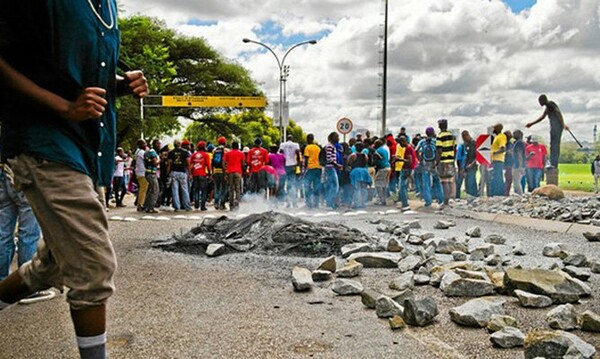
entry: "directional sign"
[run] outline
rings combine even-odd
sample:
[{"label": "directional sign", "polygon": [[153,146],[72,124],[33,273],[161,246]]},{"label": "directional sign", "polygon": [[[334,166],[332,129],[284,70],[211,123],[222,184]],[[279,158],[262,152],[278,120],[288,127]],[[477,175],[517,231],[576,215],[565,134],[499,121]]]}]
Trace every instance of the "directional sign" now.
[{"label": "directional sign", "polygon": [[351,120],[347,118],[343,118],[339,119],[336,126],[338,132],[345,135],[351,133],[353,128],[353,124]]},{"label": "directional sign", "polygon": [[492,157],[491,148],[493,139],[491,135],[487,134],[482,134],[477,137],[476,142],[476,159],[479,164],[483,165],[490,166],[492,162]]},{"label": "directional sign", "polygon": [[266,101],[264,97],[245,97],[223,96],[162,96],[162,107],[226,107],[245,108],[266,107]]}]

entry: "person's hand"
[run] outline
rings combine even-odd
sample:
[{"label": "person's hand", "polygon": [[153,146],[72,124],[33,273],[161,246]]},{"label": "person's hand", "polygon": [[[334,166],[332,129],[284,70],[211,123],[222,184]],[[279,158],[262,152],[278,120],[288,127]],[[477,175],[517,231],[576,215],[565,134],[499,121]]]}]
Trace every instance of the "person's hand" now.
[{"label": "person's hand", "polygon": [[570,129],[568,128],[570,127],[565,124],[564,126],[564,130],[569,131]]},{"label": "person's hand", "polygon": [[101,117],[105,111],[105,109],[107,102],[104,97],[106,94],[106,90],[98,87],[87,87],[83,91],[74,102],[69,103],[68,108],[63,115],[63,117],[71,121],[80,122]]},{"label": "person's hand", "polygon": [[124,78],[130,90],[134,97],[139,98],[143,98],[149,94],[149,90],[146,78],[142,72],[138,70],[134,71],[126,72]]}]

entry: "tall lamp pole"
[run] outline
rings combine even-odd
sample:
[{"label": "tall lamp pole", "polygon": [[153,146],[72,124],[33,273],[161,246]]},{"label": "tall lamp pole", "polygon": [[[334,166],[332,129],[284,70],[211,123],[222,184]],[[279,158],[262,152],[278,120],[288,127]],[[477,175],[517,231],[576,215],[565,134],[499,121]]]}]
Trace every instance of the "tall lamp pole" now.
[{"label": "tall lamp pole", "polygon": [[382,126],[381,135],[383,138],[386,134],[387,120],[387,91],[388,53],[388,0],[385,0],[385,9],[384,38],[384,46],[383,53],[384,51],[383,68],[383,77],[382,100]]},{"label": "tall lamp pole", "polygon": [[285,66],[285,61],[290,52],[299,46],[308,45],[308,44],[313,45],[318,42],[315,40],[311,40],[298,43],[290,47],[285,53],[281,60],[271,47],[261,42],[253,40],[246,38],[242,40],[245,43],[253,43],[261,46],[267,49],[270,53],[274,55],[279,69],[279,123],[280,141],[283,143],[285,140],[283,121],[284,103],[284,84],[287,78],[288,70]]}]

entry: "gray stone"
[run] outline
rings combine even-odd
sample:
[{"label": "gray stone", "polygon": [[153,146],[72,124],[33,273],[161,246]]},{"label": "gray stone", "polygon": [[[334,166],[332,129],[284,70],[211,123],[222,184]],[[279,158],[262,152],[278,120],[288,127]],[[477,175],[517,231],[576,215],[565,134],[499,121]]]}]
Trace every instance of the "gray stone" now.
[{"label": "gray stone", "polygon": [[399,292],[390,293],[386,293],[385,295],[391,298],[396,302],[398,303],[402,303],[407,299],[411,299],[415,298],[414,293],[411,289],[406,289],[406,290]]},{"label": "gray stone", "polygon": [[436,248],[436,253],[445,254],[450,254],[456,251],[464,252],[468,252],[468,246],[464,243],[459,242],[454,238],[447,239],[442,239],[438,244]]},{"label": "gray stone", "polygon": [[431,277],[426,275],[418,274],[414,276],[414,281],[416,286],[426,285],[430,283]]},{"label": "gray stone", "polygon": [[367,243],[353,243],[343,246],[341,249],[341,253],[344,258],[347,258],[353,254],[357,253],[361,253],[372,252],[375,250],[375,246],[371,244]]},{"label": "gray stone", "polygon": [[378,232],[387,233],[392,233],[392,229],[386,224],[384,223],[380,223],[376,228],[376,229]]},{"label": "gray stone", "polygon": [[490,234],[492,235],[488,235],[484,240],[485,243],[488,243],[498,245],[503,245],[506,243],[506,239],[502,236],[498,234]]},{"label": "gray stone", "polygon": [[573,277],[583,281],[587,281],[591,276],[592,272],[590,268],[581,268],[573,266],[568,266],[563,269],[563,271]]},{"label": "gray stone", "polygon": [[553,302],[551,298],[547,296],[542,295],[538,295],[530,293],[520,290],[515,290],[514,293],[519,300],[521,306],[525,307],[538,308],[543,308],[551,306]]},{"label": "gray stone", "polygon": [[406,323],[412,326],[424,327],[432,323],[439,312],[437,305],[434,299],[430,297],[420,300],[408,299],[403,302],[404,314],[404,318]]},{"label": "gray stone", "polygon": [[480,261],[491,255],[495,253],[495,246],[490,244],[486,244],[484,245],[478,246],[474,248],[474,249],[470,251],[471,255],[471,261],[475,261],[474,256],[479,261]]},{"label": "gray stone", "polygon": [[502,348],[511,348],[520,347],[524,346],[525,336],[519,329],[510,326],[502,329],[493,333],[490,337],[491,342],[495,345]]},{"label": "gray stone", "polygon": [[361,294],[361,298],[363,305],[370,309],[376,309],[376,304],[377,300],[381,295],[382,294],[370,288],[365,288]]},{"label": "gray stone", "polygon": [[430,286],[431,285],[435,287],[439,287],[440,286],[446,271],[444,268],[440,267],[434,267],[431,272]]},{"label": "gray stone", "polygon": [[410,228],[408,225],[404,225],[402,226],[398,226],[394,227],[392,233],[397,236],[408,235],[410,234]]},{"label": "gray stone", "polygon": [[480,227],[477,226],[469,228],[466,232],[466,235],[473,238],[477,238],[481,237],[481,231]]},{"label": "gray stone", "polygon": [[454,261],[466,261],[468,257],[466,253],[458,251],[455,251],[451,253]]},{"label": "gray stone", "polygon": [[450,314],[451,320],[460,325],[471,327],[484,328],[491,318],[492,315],[496,314],[505,315],[504,306],[505,300],[503,299],[491,297],[485,297],[483,298],[474,299],[458,307],[450,309]]},{"label": "gray stone", "polygon": [[596,352],[595,348],[575,335],[562,331],[532,331],[525,337],[525,359],[546,358],[570,358],[591,359]]},{"label": "gray stone", "polygon": [[331,256],[326,259],[318,266],[317,270],[320,270],[332,272],[332,273],[336,272],[337,268],[336,258],[335,256]]},{"label": "gray stone", "polygon": [[392,280],[389,285],[389,288],[394,290],[403,291],[407,289],[411,289],[414,288],[414,276],[413,272],[408,272],[404,273],[400,276]]},{"label": "gray stone", "polygon": [[542,252],[544,256],[554,258],[565,258],[569,255],[566,250],[563,244],[561,243],[550,243],[544,247],[543,252]]},{"label": "gray stone", "polygon": [[581,281],[574,278],[563,272],[537,268],[531,269],[508,268],[504,277],[504,282],[506,290],[510,293],[518,289],[534,294],[545,295],[551,298],[555,304],[576,302],[582,297],[587,297],[591,295],[591,288]]},{"label": "gray stone", "polygon": [[513,246],[512,253],[514,255],[519,256],[523,256],[527,254],[523,246],[522,242],[518,242]]},{"label": "gray stone", "polygon": [[414,270],[421,266],[423,262],[422,258],[418,256],[412,255],[411,255],[399,261],[398,265],[397,265],[401,273],[402,273]]},{"label": "gray stone", "polygon": [[316,270],[312,272],[312,278],[314,282],[320,282],[327,281],[331,279],[332,279],[332,272],[325,270]]},{"label": "gray stone", "polygon": [[360,295],[364,289],[361,283],[352,280],[346,279],[337,279],[334,283],[332,289],[336,294],[344,296],[351,295]]},{"label": "gray stone", "polygon": [[505,199],[501,202],[503,204],[501,205],[508,206],[513,206],[515,203],[513,198],[509,197]]},{"label": "gray stone", "polygon": [[406,327],[406,324],[403,318],[397,315],[390,318],[388,319],[390,326],[391,329],[394,330],[398,330],[402,329]]},{"label": "gray stone", "polygon": [[453,271],[461,277],[464,278],[476,279],[479,280],[490,281],[490,279],[487,273],[476,271],[471,271],[458,268]]},{"label": "gray stone", "polygon": [[448,229],[452,226],[450,222],[446,221],[438,220],[434,225],[434,229],[444,230]]},{"label": "gray stone", "polygon": [[596,274],[600,274],[600,261],[591,261],[589,264],[591,271]]},{"label": "gray stone", "polygon": [[412,229],[421,229],[422,227],[419,220],[413,220],[409,221],[405,221],[404,224],[409,226]]},{"label": "gray stone", "polygon": [[352,254],[349,258],[349,260],[354,260],[358,262],[363,264],[367,268],[396,268],[402,256],[398,253],[380,252],[374,253],[358,253]]},{"label": "gray stone", "polygon": [[226,252],[227,248],[224,244],[220,244],[212,243],[213,244],[209,244],[206,251],[206,255],[210,257],[216,257],[222,255]]},{"label": "gray stone", "polygon": [[349,261],[345,266],[339,269],[338,269],[336,273],[338,277],[347,278],[352,278],[360,275],[364,266],[364,265],[358,262],[354,261]]},{"label": "gray stone", "polygon": [[506,327],[513,327],[517,328],[519,325],[518,321],[514,318],[506,315],[493,314],[489,321],[486,325],[487,330],[492,333],[501,330]]},{"label": "gray stone", "polygon": [[425,241],[435,238],[435,234],[430,232],[426,232],[420,235],[424,242]]},{"label": "gray stone", "polygon": [[479,297],[494,294],[494,285],[489,281],[480,280],[467,278],[463,278],[459,275],[449,270],[444,276],[440,284],[440,288],[446,296],[471,297]]},{"label": "gray stone", "polygon": [[577,314],[573,305],[569,304],[565,304],[557,307],[550,311],[546,316],[546,321],[552,329],[569,330],[574,330],[577,326]]},{"label": "gray stone", "polygon": [[[583,235],[588,241],[593,242],[600,242],[600,233],[598,233],[584,232]],[[600,223],[596,224],[594,225],[600,225]],[[597,222],[596,220],[595,222]]]},{"label": "gray stone", "polygon": [[572,254],[563,260],[563,264],[566,266],[585,267],[587,263],[587,258],[585,255],[581,254]]},{"label": "gray stone", "polygon": [[401,316],[402,318],[404,312],[404,308],[399,304],[391,298],[383,295],[377,299],[376,304],[376,313],[379,318],[390,318],[396,316]]},{"label": "gray stone", "polygon": [[600,315],[597,314],[590,311],[583,312],[578,318],[578,323],[582,330],[584,331],[600,333]]},{"label": "gray stone", "polygon": [[296,291],[305,291],[309,290],[313,287],[314,283],[312,279],[312,273],[307,269],[299,267],[295,267],[292,272],[292,283]]},{"label": "gray stone", "polygon": [[424,241],[422,237],[417,235],[412,234],[410,235],[409,235],[407,240],[408,242],[409,243],[415,245],[421,245],[425,242]]},{"label": "gray stone", "polygon": [[388,252],[402,252],[404,249],[404,247],[400,241],[394,238],[390,238],[387,244],[387,248],[386,248]]}]

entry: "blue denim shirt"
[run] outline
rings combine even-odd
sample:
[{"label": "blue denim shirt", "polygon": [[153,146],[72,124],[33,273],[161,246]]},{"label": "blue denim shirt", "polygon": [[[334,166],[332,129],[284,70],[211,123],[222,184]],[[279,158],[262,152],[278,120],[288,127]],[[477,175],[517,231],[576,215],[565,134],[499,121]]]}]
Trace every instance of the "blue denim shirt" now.
[{"label": "blue denim shirt", "polygon": [[0,46],[0,53],[9,64],[40,86],[70,101],[74,101],[85,87],[100,87],[107,91],[106,99],[109,105],[101,118],[77,123],[66,120],[28,104],[19,102],[7,93],[0,109],[2,124],[3,159],[25,153],[41,158],[66,164],[75,170],[89,175],[95,183],[106,185],[110,182],[114,169],[114,154],[116,138],[116,69],[119,52],[120,34],[117,25],[117,6],[115,0],[91,0],[94,8],[86,1],[56,0],[32,0],[6,1],[2,0],[3,10],[0,14],[0,23],[4,24],[0,38],[5,40]]}]

